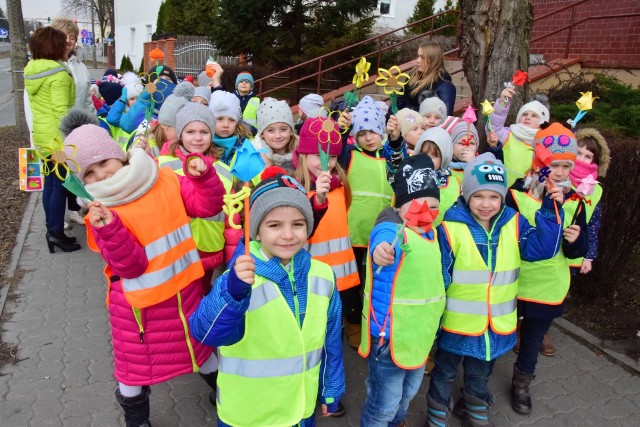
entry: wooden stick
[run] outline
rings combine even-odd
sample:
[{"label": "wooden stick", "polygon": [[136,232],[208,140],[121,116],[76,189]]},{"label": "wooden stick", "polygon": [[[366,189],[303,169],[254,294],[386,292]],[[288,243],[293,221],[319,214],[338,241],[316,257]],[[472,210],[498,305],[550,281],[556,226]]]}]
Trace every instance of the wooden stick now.
[{"label": "wooden stick", "polygon": [[[245,197],[243,202],[244,204],[244,227],[245,249],[245,255],[250,256],[250,216],[249,197]],[[243,185],[248,188],[248,182]]]}]

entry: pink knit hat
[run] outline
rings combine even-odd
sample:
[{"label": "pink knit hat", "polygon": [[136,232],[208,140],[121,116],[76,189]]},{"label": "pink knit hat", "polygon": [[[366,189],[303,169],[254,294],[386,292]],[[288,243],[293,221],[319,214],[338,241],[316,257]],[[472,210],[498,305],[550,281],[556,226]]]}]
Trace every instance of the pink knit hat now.
[{"label": "pink knit hat", "polygon": [[73,130],[65,139],[65,147],[64,151],[68,157],[67,164],[71,172],[75,174],[80,180],[84,182],[84,175],[87,169],[92,165],[101,161],[111,159],[126,160],[126,155],[120,147],[110,136],[106,130],[98,126],[90,124],[85,124]]},{"label": "pink knit hat", "polygon": [[335,121],[329,118],[316,117],[305,120],[300,131],[298,146],[296,150],[297,154],[319,154],[318,143],[320,143],[325,153],[329,145],[329,155],[338,156],[342,150],[342,137],[339,127]]}]

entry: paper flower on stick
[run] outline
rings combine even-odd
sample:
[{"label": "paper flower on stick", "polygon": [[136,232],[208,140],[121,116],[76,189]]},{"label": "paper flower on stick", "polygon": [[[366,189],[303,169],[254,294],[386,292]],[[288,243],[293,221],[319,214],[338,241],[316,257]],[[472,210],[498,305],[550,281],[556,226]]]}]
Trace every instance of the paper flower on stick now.
[{"label": "paper flower on stick", "polygon": [[408,74],[402,72],[398,66],[395,65],[388,69],[380,68],[378,70],[378,76],[375,81],[376,85],[383,88],[384,93],[390,96],[392,114],[396,114],[398,110],[397,105],[397,96],[404,94],[405,85],[409,82],[410,78]]},{"label": "paper flower on stick", "polygon": [[528,80],[528,73],[523,71],[517,70],[512,79],[512,81],[513,85],[518,86],[523,86]]},{"label": "paper flower on stick", "polygon": [[355,70],[355,74],[353,78],[352,83],[358,88],[362,87],[363,83],[369,80],[369,76],[368,72],[372,64],[368,62],[365,57],[361,57],[360,61],[356,65]]},{"label": "paper flower on stick", "polygon": [[215,67],[213,66],[217,64],[210,55],[208,59],[208,61],[207,59],[205,70],[207,77],[211,78],[215,75],[216,71]]},{"label": "paper flower on stick", "polygon": [[[405,215],[406,221],[407,219],[406,225],[409,226],[422,227],[429,233],[432,224],[435,218],[432,212],[426,202],[419,203],[413,199]],[[427,226],[429,230],[426,230]]]},{"label": "paper flower on stick", "polygon": [[163,61],[165,56],[163,51],[157,48],[153,48],[149,53],[150,60],[156,64],[157,66],[158,62]]},{"label": "paper flower on stick", "polygon": [[[37,155],[43,160],[42,174],[46,176],[53,173],[64,183],[61,184],[73,194],[78,197],[86,199],[90,201],[94,200],[93,196],[87,192],[82,183],[74,174],[80,171],[79,163],[74,159],[78,148],[74,145],[68,144],[63,149],[54,151],[47,159],[42,153],[36,151]],[[49,166],[51,162],[54,166]],[[74,169],[72,171],[69,165]],[[62,172],[64,172],[64,178]]]},{"label": "paper flower on stick", "polygon": [[574,119],[567,120],[567,122],[573,129],[579,121],[585,116],[588,111],[592,109],[593,105],[593,101],[599,97],[593,97],[591,91],[586,92],[580,92],[582,96],[577,100],[576,104],[579,110]]},{"label": "paper flower on stick", "polygon": [[309,127],[309,131],[318,137],[318,141],[323,144],[337,144],[341,142],[341,134],[338,130],[335,122],[331,119],[326,119],[319,116],[312,121]]},{"label": "paper flower on stick", "polygon": [[493,103],[486,99],[485,99],[483,103],[481,103],[482,109],[482,115],[488,118],[494,111]]},{"label": "paper flower on stick", "polygon": [[264,169],[265,163],[261,155],[261,152],[265,152],[265,149],[256,150],[252,144],[246,138],[241,147],[237,150],[234,162],[231,167],[231,173],[241,181],[246,183],[250,181]]},{"label": "paper flower on stick", "polygon": [[473,124],[477,119],[475,112],[476,109],[474,108],[470,105],[468,105],[462,117],[462,121],[466,122],[469,126],[472,122]]},{"label": "paper flower on stick", "polygon": [[576,192],[583,197],[585,197],[592,194],[595,186],[600,181],[595,180],[592,175],[587,175],[582,181],[578,187],[577,186]]}]

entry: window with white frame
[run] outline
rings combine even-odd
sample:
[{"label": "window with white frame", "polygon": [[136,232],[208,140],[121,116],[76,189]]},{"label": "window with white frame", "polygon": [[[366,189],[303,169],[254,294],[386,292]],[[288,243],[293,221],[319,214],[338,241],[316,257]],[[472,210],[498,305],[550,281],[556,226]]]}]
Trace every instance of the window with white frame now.
[{"label": "window with white frame", "polygon": [[152,26],[151,24],[147,24],[146,26],[147,38],[147,42],[150,42],[152,39],[153,30],[152,32]]},{"label": "window with white frame", "polygon": [[380,0],[378,3],[378,8],[380,15],[385,16],[391,16],[393,15],[392,10],[392,6],[393,0]]},{"label": "window with white frame", "polygon": [[134,51],[135,49],[136,44],[135,39],[136,31],[135,27],[130,27],[130,31],[131,47],[131,51]]}]

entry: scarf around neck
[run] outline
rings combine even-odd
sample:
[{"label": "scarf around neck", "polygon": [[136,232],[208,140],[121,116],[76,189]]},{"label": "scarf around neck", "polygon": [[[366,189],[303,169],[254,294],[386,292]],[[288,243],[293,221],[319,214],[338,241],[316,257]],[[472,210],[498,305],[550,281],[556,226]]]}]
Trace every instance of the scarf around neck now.
[{"label": "scarf around neck", "polygon": [[511,132],[513,133],[515,137],[532,146],[533,146],[535,135],[539,129],[533,129],[517,123],[513,123],[510,127]]},{"label": "scarf around neck", "polygon": [[[86,185],[85,188],[94,198],[102,203],[107,207],[111,207],[120,206],[134,201],[146,194],[155,183],[158,176],[158,167],[154,160],[143,150],[139,148],[132,148],[128,154],[128,164],[124,166],[112,176],[102,181]],[[87,199],[82,201],[88,203]]]},{"label": "scarf around neck", "polygon": [[590,175],[596,180],[598,176],[598,165],[594,163],[586,163],[580,160],[576,160],[573,168],[570,173],[570,178],[572,185],[576,188],[581,184],[583,179]]}]

